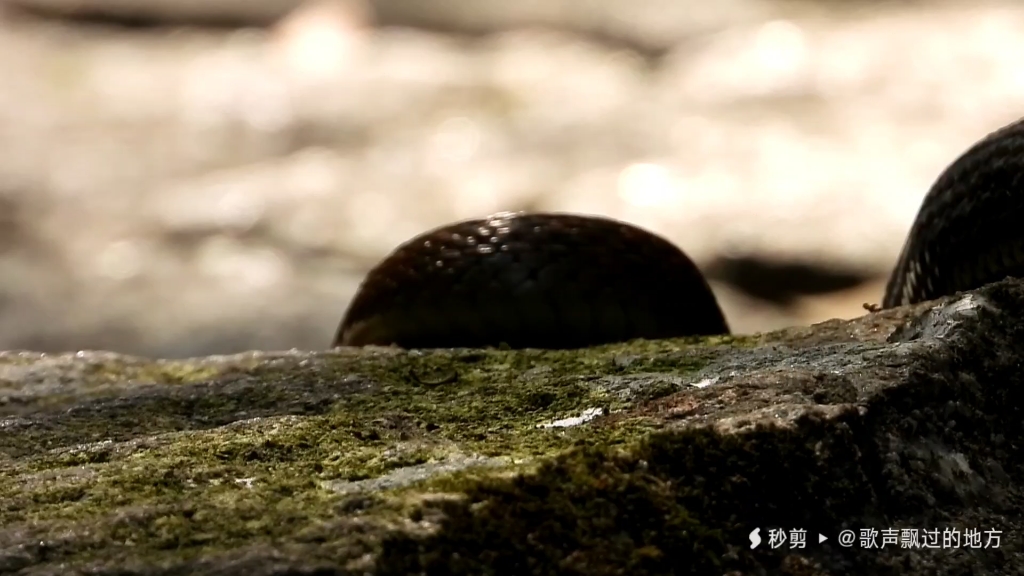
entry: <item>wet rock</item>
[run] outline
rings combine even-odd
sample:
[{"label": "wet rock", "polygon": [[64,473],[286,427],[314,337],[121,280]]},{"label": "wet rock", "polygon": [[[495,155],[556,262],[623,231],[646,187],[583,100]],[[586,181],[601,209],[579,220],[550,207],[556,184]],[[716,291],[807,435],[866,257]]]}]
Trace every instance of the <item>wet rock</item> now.
[{"label": "wet rock", "polygon": [[[280,352],[162,361],[91,352],[70,355],[6,352],[0,359],[0,569],[25,574],[299,574],[534,573],[625,574],[1005,574],[1024,569],[1018,534],[1022,526],[1021,461],[1024,282],[1008,281],[936,302],[756,336],[633,342],[578,351],[404,351],[380,348]],[[774,529],[805,530],[806,545],[768,545]],[[458,377],[426,382],[415,375],[454,371]],[[747,537],[755,527],[765,542],[752,551]],[[855,531],[854,546],[839,545],[843,530]]]}]

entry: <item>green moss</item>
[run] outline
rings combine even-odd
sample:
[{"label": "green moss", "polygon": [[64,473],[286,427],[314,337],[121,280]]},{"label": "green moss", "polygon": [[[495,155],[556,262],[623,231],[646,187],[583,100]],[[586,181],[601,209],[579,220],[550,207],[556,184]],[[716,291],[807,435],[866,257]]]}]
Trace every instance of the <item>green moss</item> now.
[{"label": "green moss", "polygon": [[[9,353],[0,355],[0,365],[31,369],[34,375],[20,378],[17,382],[5,381],[6,385],[14,390],[30,387],[48,379],[68,386],[76,393],[91,391],[101,391],[112,386],[122,387],[140,383],[155,385],[171,385],[201,382],[221,375],[225,370],[214,364],[183,361],[156,361],[101,353],[93,356],[84,356],[80,359],[75,355],[42,355]],[[61,367],[75,366],[73,375],[62,372]],[[57,394],[64,399],[72,396],[66,394]],[[52,395],[47,394],[49,401],[53,401]],[[233,365],[232,370],[239,368]]]},{"label": "green moss", "polygon": [[[703,367],[717,352],[693,340],[629,343],[575,351],[449,351],[398,353],[325,353],[294,357],[236,359],[230,362],[152,362],[109,358],[85,364],[73,411],[42,399],[25,412],[33,423],[0,440],[0,451],[18,460],[0,472],[0,526],[35,526],[32,530],[88,532],[88,541],[75,541],[51,556],[81,559],[102,553],[87,542],[130,542],[133,556],[161,555],[172,549],[179,560],[209,551],[295,537],[295,533],[332,520],[348,498],[326,488],[333,482],[374,478],[401,468],[468,455],[503,457],[511,469],[520,469],[569,449],[602,450],[632,442],[658,427],[642,416],[618,417],[613,424],[549,429],[537,426],[599,407],[608,412],[627,408],[636,402],[677,391],[675,385],[650,385],[648,394],[630,398],[611,393],[604,379],[661,373],[685,374]],[[658,554],[653,548],[638,553],[645,563]],[[378,518],[390,503],[374,503]],[[331,534],[324,546],[341,545]],[[689,522],[683,515],[672,522]]]},{"label": "green moss", "polygon": [[[840,424],[842,434],[807,419],[799,432],[764,428],[744,436],[720,435],[704,429],[662,432],[637,436],[619,449],[607,446],[588,446],[563,452],[528,473],[516,475],[469,472],[439,478],[409,492],[429,491],[458,494],[463,497],[417,505],[409,511],[413,520],[428,517],[431,506],[441,510],[438,531],[424,537],[400,534],[387,538],[381,556],[381,574],[436,573],[462,574],[533,573],[539,567],[558,566],[561,574],[720,574],[729,545],[743,543],[752,526],[777,527],[831,528],[857,514],[874,499],[873,488],[857,462],[868,446],[856,444],[857,431]],[[748,558],[734,557],[728,569],[753,568]]]},{"label": "green moss", "polygon": [[[877,573],[924,557],[836,551],[748,550],[745,537],[753,527],[834,531],[839,526],[872,526],[891,519],[907,526],[931,525],[933,520],[978,520],[976,495],[960,493],[962,457],[1010,470],[1012,463],[997,439],[1021,426],[1010,386],[985,386],[986,382],[1018,382],[1016,315],[987,312],[976,318],[1000,319],[1002,334],[958,315],[965,328],[940,342],[884,344],[888,330],[881,315],[858,323],[833,323],[766,336],[635,342],[577,351],[402,351],[367,349],[209,359],[168,364],[102,356],[26,364],[45,385],[36,398],[27,384],[0,423],[0,533],[11,553],[0,559],[7,571],[120,573],[138,566],[164,574],[260,570],[394,574],[427,573],[701,574],[812,571],[839,565],[845,573]],[[595,408],[606,413],[579,427],[538,427]],[[739,377],[700,390],[685,384],[739,367]],[[1010,489],[1013,479],[992,475],[993,494]],[[981,556],[950,558],[966,569],[980,566]],[[45,386],[61,390],[66,398],[54,403]],[[770,340],[770,348],[735,351]],[[1006,517],[990,507],[986,519]]]},{"label": "green moss", "polygon": [[85,378],[94,385],[113,384],[123,384],[127,382],[142,382],[161,385],[173,385],[200,382],[217,376],[221,372],[216,368],[212,366],[195,365],[182,362],[164,362],[137,364],[131,364],[112,362],[107,362],[87,365]]},{"label": "green moss", "polygon": [[[440,532],[425,542],[403,536],[386,540],[380,564],[382,574],[402,574],[422,572],[477,574],[509,573],[526,574],[543,565],[560,565],[564,573],[601,574],[612,566],[629,574],[664,573],[710,574],[718,570],[718,558],[727,550],[720,530],[706,527],[677,502],[677,490],[671,483],[654,475],[627,454],[616,454],[605,448],[587,447],[573,451],[545,464],[533,473],[517,476],[467,474],[444,478],[434,482],[432,488],[466,495],[464,499],[439,503],[445,514]],[[416,509],[413,519],[425,513]]]}]

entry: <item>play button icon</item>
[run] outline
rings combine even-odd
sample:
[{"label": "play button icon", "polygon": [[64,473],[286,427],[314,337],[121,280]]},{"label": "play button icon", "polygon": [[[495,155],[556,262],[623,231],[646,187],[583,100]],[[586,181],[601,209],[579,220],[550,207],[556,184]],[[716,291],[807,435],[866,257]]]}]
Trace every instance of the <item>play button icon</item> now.
[{"label": "play button icon", "polygon": [[819,533],[818,539],[819,543],[819,544],[825,542],[828,538],[823,535]]}]

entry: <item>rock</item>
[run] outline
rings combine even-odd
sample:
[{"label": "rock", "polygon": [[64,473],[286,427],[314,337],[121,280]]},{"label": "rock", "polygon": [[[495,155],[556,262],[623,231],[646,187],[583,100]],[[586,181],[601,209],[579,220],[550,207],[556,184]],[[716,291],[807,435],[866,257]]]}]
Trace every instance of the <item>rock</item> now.
[{"label": "rock", "polygon": [[[1021,363],[1024,352],[1024,282],[1007,281],[942,301],[750,337],[635,342],[578,351],[348,349],[329,352],[265,352],[177,361],[147,360],[96,351],[63,356],[7,351],[0,358],[0,572],[27,574],[668,574],[1005,574],[1024,569],[1019,540],[1021,525]],[[767,538],[771,529],[806,530],[806,547],[772,549]],[[876,550],[838,544],[842,530],[874,531]],[[922,543],[938,534],[939,548],[907,548],[898,543],[914,529]],[[758,527],[764,543],[751,551],[747,534]],[[956,531],[959,545],[941,542]]]}]

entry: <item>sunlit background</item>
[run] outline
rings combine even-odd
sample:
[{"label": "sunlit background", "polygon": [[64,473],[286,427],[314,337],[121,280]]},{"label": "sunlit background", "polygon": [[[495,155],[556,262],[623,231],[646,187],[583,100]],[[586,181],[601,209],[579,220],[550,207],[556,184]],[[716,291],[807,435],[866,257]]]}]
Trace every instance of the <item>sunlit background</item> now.
[{"label": "sunlit background", "polygon": [[569,211],[614,216],[659,232],[681,247],[707,272],[734,332],[746,333],[863,314],[863,303],[876,303],[924,193],[946,165],[982,135],[1024,114],[1024,8],[1020,4],[742,0],[375,0],[302,3],[291,0],[0,0],[0,347],[52,351],[102,349],[150,356],[179,357],[256,349],[325,348],[363,274],[397,244],[434,226],[499,210]]}]

